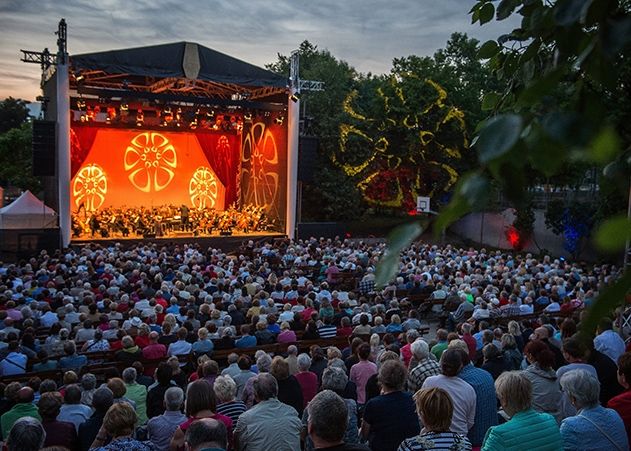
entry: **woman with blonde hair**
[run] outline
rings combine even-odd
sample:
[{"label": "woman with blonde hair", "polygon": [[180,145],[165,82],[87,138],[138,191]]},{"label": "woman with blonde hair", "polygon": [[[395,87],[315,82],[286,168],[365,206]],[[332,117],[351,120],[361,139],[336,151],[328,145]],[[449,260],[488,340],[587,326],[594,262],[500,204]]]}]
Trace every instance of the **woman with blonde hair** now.
[{"label": "woman with blonde hair", "polygon": [[414,437],[403,440],[397,451],[428,451],[437,450],[470,451],[473,447],[465,435],[450,431],[451,424],[454,408],[450,395],[443,389],[436,387],[418,390],[414,396],[418,415],[423,428],[422,433]]},{"label": "woman with blonde hair", "polygon": [[488,430],[481,451],[516,451],[527,449],[542,451],[557,451],[563,449],[562,439],[556,420],[550,414],[536,412],[532,407],[532,385],[528,378],[521,371],[510,371],[501,374],[495,382],[496,393],[505,415],[510,419],[505,423],[492,427]]},{"label": "woman with blonde hair", "polygon": [[149,442],[144,442],[134,439],[133,436],[138,419],[134,409],[129,403],[114,403],[108,410],[104,417],[102,425],[90,447],[91,450],[106,451],[153,451],[153,445]]}]

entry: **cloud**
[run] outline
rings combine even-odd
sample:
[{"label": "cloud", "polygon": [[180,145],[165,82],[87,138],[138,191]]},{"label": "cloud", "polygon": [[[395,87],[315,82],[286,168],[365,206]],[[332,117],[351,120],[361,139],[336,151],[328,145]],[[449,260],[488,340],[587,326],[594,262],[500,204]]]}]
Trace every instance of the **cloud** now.
[{"label": "cloud", "polygon": [[410,55],[431,55],[445,44],[454,31],[464,32],[482,41],[496,37],[514,26],[514,22],[489,24],[482,27],[470,24],[469,10],[474,0],[347,0],[343,1],[323,0],[314,1],[296,0],[233,0],[229,2],[213,2],[206,0],[190,0],[183,2],[172,0],[136,0],[132,2],[121,0],[4,0],[0,5],[0,26],[3,30],[0,48],[0,98],[11,96],[32,99],[39,93],[39,67],[19,62],[20,48],[40,51],[47,46],[54,52],[56,39],[54,33],[59,18],[64,17],[68,24],[68,47],[71,54],[75,54],[185,40],[196,42],[260,66],[275,61],[277,53],[288,54],[306,39],[344,60],[361,72],[388,73],[393,58]]}]

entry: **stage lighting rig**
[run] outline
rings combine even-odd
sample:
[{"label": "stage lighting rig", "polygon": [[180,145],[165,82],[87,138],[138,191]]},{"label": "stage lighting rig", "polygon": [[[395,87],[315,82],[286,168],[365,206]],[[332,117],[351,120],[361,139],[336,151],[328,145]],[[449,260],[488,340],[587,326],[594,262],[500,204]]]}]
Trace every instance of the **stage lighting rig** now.
[{"label": "stage lighting rig", "polygon": [[284,121],[284,116],[279,116],[275,118],[274,122],[278,125],[283,125]]},{"label": "stage lighting rig", "polygon": [[136,118],[136,125],[139,127],[143,126],[144,122],[144,114],[143,110],[139,108],[137,111]]}]

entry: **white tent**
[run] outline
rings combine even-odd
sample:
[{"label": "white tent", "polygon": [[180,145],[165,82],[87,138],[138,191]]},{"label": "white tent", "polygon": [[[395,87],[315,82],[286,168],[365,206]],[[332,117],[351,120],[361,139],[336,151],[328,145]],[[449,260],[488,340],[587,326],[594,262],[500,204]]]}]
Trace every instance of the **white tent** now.
[{"label": "white tent", "polygon": [[57,227],[57,216],[54,210],[47,206],[29,191],[25,191],[22,195],[13,202],[5,207],[0,208],[0,229],[48,229]]}]

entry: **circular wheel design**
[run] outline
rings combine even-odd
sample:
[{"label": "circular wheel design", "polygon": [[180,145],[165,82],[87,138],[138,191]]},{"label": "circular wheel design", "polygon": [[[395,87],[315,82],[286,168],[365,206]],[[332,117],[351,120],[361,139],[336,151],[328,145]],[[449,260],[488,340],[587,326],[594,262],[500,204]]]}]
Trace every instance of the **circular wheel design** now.
[{"label": "circular wheel design", "polygon": [[262,122],[257,122],[251,128],[244,140],[242,161],[244,185],[244,204],[252,204],[258,207],[263,207],[267,210],[274,206],[278,191],[279,185],[278,162],[278,153],[276,143],[273,135]]},{"label": "circular wheel design", "polygon": [[164,135],[152,132],[144,132],[134,137],[124,153],[124,168],[132,185],[142,192],[160,191],[168,186],[175,174],[174,170],[177,166],[177,155],[174,147]]},{"label": "circular wheel design", "polygon": [[107,191],[107,179],[104,172],[101,167],[95,164],[90,164],[80,169],[76,175],[72,186],[72,190],[77,208],[83,204],[86,210],[91,212],[97,210],[104,202]]},{"label": "circular wheel design", "polygon": [[189,183],[189,193],[191,202],[195,208],[199,209],[210,208],[214,208],[216,204],[218,193],[218,187],[217,180],[213,172],[208,167],[199,167],[194,173]]}]

